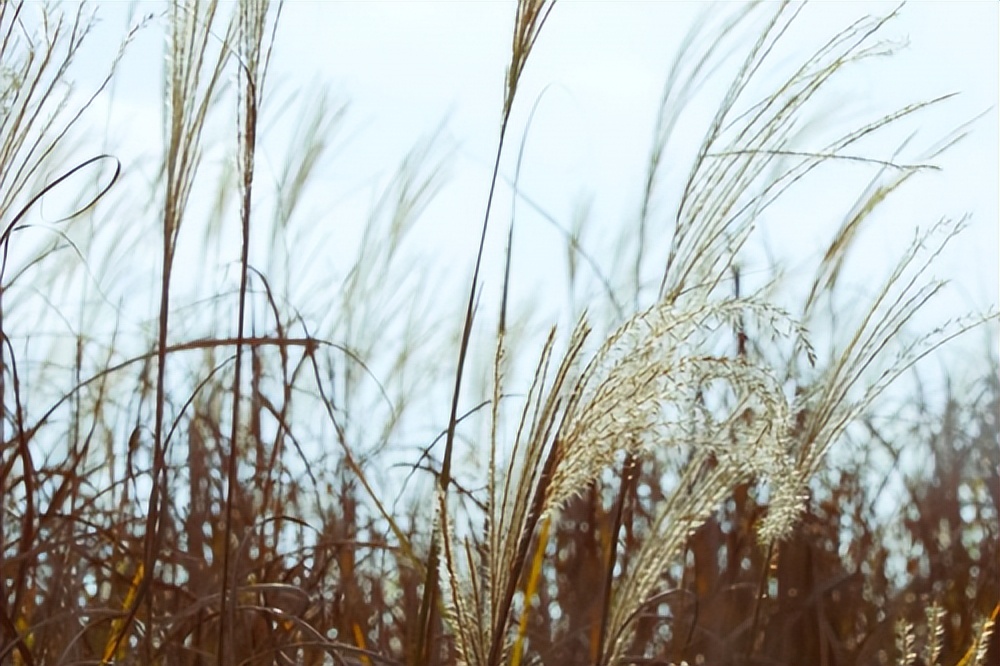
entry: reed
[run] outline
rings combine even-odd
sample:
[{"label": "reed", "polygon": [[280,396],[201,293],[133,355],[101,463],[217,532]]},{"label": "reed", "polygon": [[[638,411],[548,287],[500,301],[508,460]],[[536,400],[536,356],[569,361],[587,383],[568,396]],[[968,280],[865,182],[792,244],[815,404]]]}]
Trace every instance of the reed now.
[{"label": "reed", "polygon": [[[510,664],[990,664],[1000,655],[993,629],[998,607],[998,362],[992,345],[985,364],[951,371],[943,395],[930,393],[921,360],[944,357],[943,344],[976,328],[995,339],[996,313],[977,314],[918,331],[914,321],[944,293],[930,271],[966,220],[945,220],[917,234],[867,301],[841,299],[846,268],[866,225],[973,128],[963,125],[915,158],[863,154],[861,142],[890,128],[907,126],[944,97],[904,106],[810,145],[797,129],[820,112],[829,81],[893,50],[877,41],[900,9],[835,30],[779,80],[765,76],[805,7],[792,3],[746,5],[713,28],[700,22],[682,44],[664,85],[637,214],[610,258],[589,249],[587,222],[564,226],[570,294],[598,293],[566,332],[552,325],[538,341],[514,323],[523,313],[512,292],[515,216],[504,249],[491,246],[494,208],[523,79],[559,15],[555,0],[517,0],[489,189],[466,292],[444,303],[410,247],[422,214],[445,182],[446,164],[433,137],[414,146],[379,193],[354,246],[322,244],[312,200],[349,107],[321,94],[303,108],[295,139],[269,180],[260,174],[268,109],[282,100],[268,69],[281,26],[280,2],[176,2],[127,31],[102,83],[83,97],[69,93],[70,76],[101,7],[0,3],[0,484],[0,662],[18,664]],[[750,238],[797,185],[844,160],[873,170],[802,285],[773,280],[749,290],[740,264]],[[165,29],[163,140],[147,182],[103,152],[89,158],[87,111],[111,86],[138,35]],[[729,76],[682,181],[673,182],[665,167],[683,117],[706,83]],[[62,227],[32,225],[40,202],[89,168],[101,173]],[[497,298],[484,297],[484,257],[505,257]],[[909,428],[886,426],[877,415],[894,409],[910,415]],[[893,492],[900,509],[889,517],[879,508]],[[915,455],[934,463],[917,468],[902,461]],[[447,414],[426,433],[427,414]],[[231,155],[226,168],[206,156]],[[814,333],[834,329],[822,346]]]}]

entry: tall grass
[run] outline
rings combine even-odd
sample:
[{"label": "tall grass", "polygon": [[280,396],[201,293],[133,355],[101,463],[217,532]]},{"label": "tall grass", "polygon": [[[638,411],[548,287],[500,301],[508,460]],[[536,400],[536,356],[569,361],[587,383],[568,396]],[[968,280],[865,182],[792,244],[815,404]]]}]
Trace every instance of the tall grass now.
[{"label": "tall grass", "polygon": [[[914,381],[912,430],[885,427],[878,417],[898,399],[886,391],[949,340],[993,318],[982,314],[914,333],[914,320],[943,290],[927,273],[963,223],[945,220],[918,234],[867,301],[844,306],[838,286],[864,224],[968,130],[962,126],[916,160],[858,154],[862,141],[945,99],[910,104],[809,147],[796,130],[816,112],[829,80],[891,50],[875,41],[896,12],[837,30],[775,85],[765,75],[803,8],[797,4],[746,6],[717,28],[691,31],[664,86],[638,216],[624,230],[614,269],[586,250],[584,227],[567,232],[569,283],[582,283],[592,269],[604,292],[565,334],[553,326],[538,344],[511,324],[520,305],[510,299],[516,218],[507,227],[507,248],[490,247],[493,208],[523,76],[558,12],[555,1],[517,1],[493,168],[466,298],[442,305],[426,298],[436,286],[415,275],[407,244],[444,175],[432,141],[414,147],[373,206],[353,255],[335,249],[329,273],[311,264],[319,247],[307,195],[346,110],[321,97],[308,109],[272,187],[260,177],[257,157],[272,93],[268,64],[280,27],[281,4],[176,2],[127,33],[107,79],[78,105],[68,77],[92,26],[89,6],[0,4],[0,222],[3,263],[0,269],[0,487],[0,660],[18,664],[526,664],[811,663],[988,664],[1000,654],[990,632],[998,606],[997,361],[935,405]],[[167,31],[162,145],[148,190],[127,170],[112,169],[60,227],[32,225],[41,200],[68,189],[69,176],[114,157],[77,158],[88,149],[85,113],[112,80],[136,35],[159,24]],[[874,178],[846,212],[803,290],[776,281],[747,291],[739,260],[758,226],[793,187],[843,159],[870,166]],[[741,54],[681,183],[668,182],[664,164],[681,118],[706,81],[722,75],[733,52]],[[498,299],[483,298],[484,257],[506,252]],[[430,435],[420,433],[421,411],[443,398],[447,414]],[[470,370],[484,347],[493,351],[488,386],[478,387]],[[895,523],[878,506],[894,493],[906,501]],[[915,470],[901,462],[915,448],[935,464]],[[205,267],[211,250],[224,258],[221,278]],[[811,337],[834,323],[837,333],[821,348]],[[655,203],[674,191],[669,216]],[[144,268],[158,242],[156,275]],[[229,155],[228,169],[205,157]]]}]

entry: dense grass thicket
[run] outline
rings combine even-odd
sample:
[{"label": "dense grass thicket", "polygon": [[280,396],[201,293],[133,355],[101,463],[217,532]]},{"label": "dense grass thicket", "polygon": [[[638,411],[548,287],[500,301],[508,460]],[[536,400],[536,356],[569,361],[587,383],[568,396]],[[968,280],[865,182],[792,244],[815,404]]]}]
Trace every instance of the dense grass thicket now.
[{"label": "dense grass thicket", "polygon": [[[422,215],[446,181],[446,161],[432,139],[415,144],[362,219],[328,219],[312,197],[336,157],[337,131],[350,108],[320,94],[288,105],[269,70],[282,7],[263,0],[169,2],[135,24],[94,89],[73,83],[82,57],[93,72],[92,31],[102,5],[11,2],[0,5],[0,664],[97,664],[720,665],[982,665],[1000,663],[993,623],[1000,607],[1000,377],[992,312],[922,327],[947,285],[934,279],[934,261],[966,220],[913,220],[914,241],[884,274],[849,276],[865,225],[906,195],[913,177],[932,178],[937,158],[976,128],[962,122],[929,139],[911,138],[890,154],[867,153],[871,136],[919,128],[921,112],[947,99],[921,100],[850,127],[801,132],[821,116],[827,84],[893,50],[879,40],[896,11],[838,28],[791,61],[779,53],[803,6],[773,3],[720,7],[680,45],[666,78],[636,214],[609,244],[586,218],[550,221],[566,235],[551,265],[570,296],[566,311],[527,313],[515,295],[519,218],[493,215],[494,197],[517,197],[517,177],[504,158],[517,148],[520,80],[559,16],[555,0],[517,0],[498,125],[497,160],[476,228],[480,242],[441,280],[413,251]],[[844,160],[870,172],[869,182],[842,204],[842,221],[808,271],[747,276],[742,260],[761,224],[805,182],[833,177]],[[127,161],[105,151],[96,110],[119,99],[115,78],[139,34],[164,32],[162,132]],[[269,119],[298,113],[293,140],[260,160]],[[693,103],[701,120],[696,151],[677,149],[676,127],[690,127]],[[964,333],[964,356],[942,346]],[[868,289],[844,291],[844,281],[860,277]],[[677,178],[678,154],[690,162]]]}]

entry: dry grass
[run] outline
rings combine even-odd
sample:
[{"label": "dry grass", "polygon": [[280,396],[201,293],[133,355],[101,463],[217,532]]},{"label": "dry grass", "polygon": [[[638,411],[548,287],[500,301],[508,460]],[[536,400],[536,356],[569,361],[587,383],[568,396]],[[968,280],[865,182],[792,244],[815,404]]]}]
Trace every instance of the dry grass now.
[{"label": "dry grass", "polygon": [[[71,161],[84,140],[83,113],[112,78],[139,27],[127,34],[103,84],[78,107],[62,86],[90,30],[88,7],[0,4],[0,245],[0,488],[0,662],[19,664],[594,664],[989,664],[1000,656],[992,626],[998,606],[998,366],[993,356],[984,372],[933,401],[918,380],[906,396],[912,427],[887,426],[878,418],[895,404],[887,390],[952,338],[994,318],[978,315],[914,335],[911,324],[944,287],[926,276],[937,255],[963,224],[945,221],[918,235],[869,300],[843,309],[838,298],[844,267],[867,220],[964,133],[963,127],[913,163],[849,153],[863,138],[902,123],[938,99],[893,111],[811,148],[793,130],[816,110],[818,93],[843,70],[887,51],[874,40],[895,12],[837,31],[775,87],[760,81],[801,6],[749,6],[713,32],[691,32],[665,85],[637,225],[622,232],[627,257],[600,278],[611,312],[596,303],[566,336],[552,327],[540,346],[508,327],[519,305],[508,302],[512,222],[502,292],[496,303],[480,303],[492,204],[519,85],[556,2],[518,1],[492,180],[467,301],[433,305],[405,250],[416,222],[440,185],[443,166],[429,142],[412,150],[373,208],[353,258],[340,252],[329,275],[309,265],[316,239],[302,207],[345,111],[321,98],[306,115],[273,189],[258,177],[257,155],[280,5],[248,1],[172,3],[160,20],[167,30],[163,148],[146,205],[116,201],[119,170],[82,203],[67,227],[32,245],[25,239],[34,207],[69,175],[111,157]],[[779,281],[743,294],[738,259],[769,208],[801,180],[840,159],[869,165],[876,175],[846,213],[799,304],[778,306]],[[703,81],[719,74],[733,49],[742,54],[667,217],[659,212],[672,133]],[[580,225],[566,236],[571,285],[597,266]],[[482,338],[494,349],[491,384],[479,395],[469,385],[471,355]],[[190,237],[204,259],[212,248],[232,261],[234,278],[214,276],[184,253]],[[437,438],[416,431],[417,415],[444,394],[448,409]],[[206,172],[205,155],[221,147],[236,158],[231,172]],[[159,242],[156,284],[136,285],[143,258]],[[815,349],[809,332],[826,328],[835,308],[837,336]],[[140,287],[152,308],[137,315],[124,294]],[[54,295],[80,279],[88,284],[65,302]],[[652,256],[652,235],[670,239],[661,256]],[[487,308],[497,311],[494,331],[481,324]],[[900,509],[888,517],[882,506],[894,493]],[[914,455],[933,462],[923,469],[903,463]],[[79,264],[60,261],[69,247]],[[749,48],[737,36],[753,29]]]}]

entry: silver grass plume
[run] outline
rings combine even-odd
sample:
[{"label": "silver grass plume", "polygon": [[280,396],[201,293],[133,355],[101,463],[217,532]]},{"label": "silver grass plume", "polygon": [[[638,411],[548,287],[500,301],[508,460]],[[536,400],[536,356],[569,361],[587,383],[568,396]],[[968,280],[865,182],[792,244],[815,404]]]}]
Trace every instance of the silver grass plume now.
[{"label": "silver grass plume", "polygon": [[[628,653],[636,620],[691,533],[711,515],[736,485],[753,480],[767,487],[768,511],[756,529],[764,544],[787,536],[803,510],[808,482],[823,454],[892,381],[933,348],[986,318],[952,323],[909,344],[885,366],[881,361],[890,342],[941,286],[920,280],[926,266],[960,225],[944,223],[916,241],[869,305],[848,346],[802,380],[759,359],[720,354],[727,335],[746,324],[794,344],[794,355],[815,367],[817,359],[804,333],[815,303],[835,283],[840,264],[864,218],[895,188],[929,165],[870,160],[844,152],[864,138],[944,98],[909,105],[841,135],[817,151],[798,151],[792,147],[804,111],[833,75],[847,65],[891,53],[893,47],[869,41],[896,12],[855,22],[817,49],[787,80],[754,102],[747,102],[752,82],[801,9],[784,2],[773,10],[711,121],[685,185],[672,227],[657,303],[628,319],[588,356],[586,349],[592,330],[584,317],[573,331],[561,356],[555,355],[555,330],[545,341],[513,440],[505,474],[500,474],[497,425],[502,379],[503,340],[501,335],[496,359],[485,535],[479,544],[468,538],[459,549],[457,537],[445,529],[446,618],[452,622],[458,654],[465,663],[494,665],[517,658],[513,602],[531,553],[544,554],[539,538],[558,511],[623,456],[661,455],[671,450],[687,459],[675,489],[653,520],[650,534],[612,588],[601,664],[613,664]],[[846,222],[821,264],[801,320],[757,298],[720,299],[718,288],[763,211],[812,170],[834,159],[869,163],[900,174],[893,184],[870,188],[855,205],[856,218]],[[674,123],[668,116],[658,127],[652,170],[656,168]],[[710,67],[700,62],[680,90],[689,92]],[[705,388],[726,396],[720,405],[705,405]],[[921,248],[936,238],[926,264],[917,260]],[[679,101],[669,95],[670,81],[660,111]],[[786,395],[785,382],[794,378],[795,396]],[[455,626],[471,616],[477,626]],[[703,57],[711,59],[721,36]]]},{"label": "silver grass plume", "polygon": [[[803,332],[780,308],[752,299],[730,299],[681,310],[663,302],[630,318],[604,341],[579,371],[590,327],[582,320],[570,337],[567,348],[549,380],[555,336],[553,331],[545,344],[521,416],[503,483],[489,482],[497,496],[491,500],[486,539],[489,545],[481,551],[468,538],[461,547],[442,519],[446,617],[452,623],[459,655],[470,664],[485,664],[486,646],[511,628],[511,600],[538,525],[591,485],[623,453],[638,455],[666,447],[689,447],[697,461],[683,483],[692,493],[667,506],[655,526],[662,531],[639,556],[640,568],[621,593],[637,602],[645,598],[690,531],[708,517],[734,485],[748,478],[767,477],[774,485],[772,496],[782,509],[774,512],[772,532],[783,533],[797,516],[802,494],[798,485],[784,486],[792,463],[784,438],[790,425],[790,407],[776,378],[766,367],[705,352],[739,318],[756,320],[762,328],[793,339],[812,357]],[[702,388],[711,384],[724,384],[734,397],[732,408],[723,417],[699,403]],[[632,609],[623,602],[614,621],[623,642]],[[439,500],[439,520],[448,513]],[[489,622],[467,624],[478,616]]]}]

